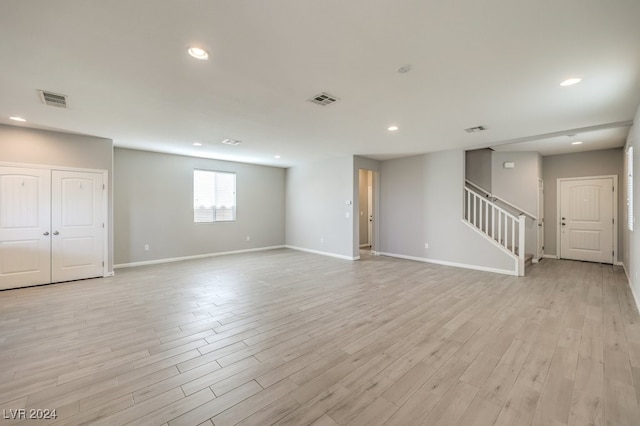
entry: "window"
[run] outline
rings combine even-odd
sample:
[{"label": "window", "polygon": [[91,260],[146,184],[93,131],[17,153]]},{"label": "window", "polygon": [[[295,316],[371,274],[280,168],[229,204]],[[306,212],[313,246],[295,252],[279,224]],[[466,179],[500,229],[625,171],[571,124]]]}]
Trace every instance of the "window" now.
[{"label": "window", "polygon": [[236,177],[235,173],[209,171],[205,170],[194,170],[194,190],[193,194],[194,204],[194,223],[201,223],[225,221],[236,221]]},{"label": "window", "polygon": [[627,211],[628,219],[628,229],[633,232],[633,224],[634,220],[633,211],[633,153],[633,148],[634,147],[630,146],[627,151],[626,155],[627,175],[627,201],[628,213]]}]

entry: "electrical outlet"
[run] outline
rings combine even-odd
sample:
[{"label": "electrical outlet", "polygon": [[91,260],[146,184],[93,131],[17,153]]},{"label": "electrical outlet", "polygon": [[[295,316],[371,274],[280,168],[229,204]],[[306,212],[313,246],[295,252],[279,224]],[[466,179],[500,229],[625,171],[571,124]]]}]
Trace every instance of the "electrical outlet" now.
[{"label": "electrical outlet", "polygon": [[149,244],[145,244],[144,247],[144,251],[149,251],[150,249],[150,248]]},{"label": "electrical outlet", "polygon": [[321,244],[322,243],[324,242],[324,238],[322,236],[320,239]]},{"label": "electrical outlet", "polygon": [[425,243],[425,249],[428,249],[429,248],[429,244],[427,243]]},{"label": "electrical outlet", "polygon": [[251,237],[250,236],[246,236],[246,240],[248,243],[251,239]]}]

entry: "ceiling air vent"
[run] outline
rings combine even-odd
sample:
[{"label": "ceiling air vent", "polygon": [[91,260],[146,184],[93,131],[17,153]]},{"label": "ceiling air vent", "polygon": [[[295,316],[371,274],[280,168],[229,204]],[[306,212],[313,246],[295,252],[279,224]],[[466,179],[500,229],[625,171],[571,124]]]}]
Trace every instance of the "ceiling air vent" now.
[{"label": "ceiling air vent", "polygon": [[323,92],[309,99],[308,100],[308,101],[321,106],[325,106],[334,103],[340,99],[334,96]]},{"label": "ceiling air vent", "polygon": [[68,98],[66,95],[58,94],[42,90],[38,90],[38,93],[42,102],[47,105],[52,106],[63,108],[68,108]]},{"label": "ceiling air vent", "polygon": [[486,127],[481,125],[482,126],[477,126],[464,129],[466,133],[473,133],[482,131],[486,130]]},{"label": "ceiling air vent", "polygon": [[220,143],[234,146],[240,145],[239,144],[242,142],[238,140],[229,139],[225,139]]}]

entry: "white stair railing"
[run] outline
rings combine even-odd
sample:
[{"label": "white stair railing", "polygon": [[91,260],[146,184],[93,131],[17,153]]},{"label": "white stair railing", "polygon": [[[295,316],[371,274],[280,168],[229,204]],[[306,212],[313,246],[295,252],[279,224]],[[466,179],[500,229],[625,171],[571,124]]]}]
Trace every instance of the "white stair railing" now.
[{"label": "white stair railing", "polygon": [[473,191],[473,190],[465,186],[465,206],[464,219],[477,230],[497,244],[517,261],[517,272],[519,276],[524,276],[525,252],[525,221],[526,217],[523,213],[517,217],[508,212],[497,205],[489,199]]}]

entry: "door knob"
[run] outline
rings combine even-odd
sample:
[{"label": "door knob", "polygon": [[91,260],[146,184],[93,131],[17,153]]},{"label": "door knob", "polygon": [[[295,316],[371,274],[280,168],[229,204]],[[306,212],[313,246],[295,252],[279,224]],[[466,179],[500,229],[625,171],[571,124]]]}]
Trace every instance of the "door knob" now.
[{"label": "door knob", "polygon": [[54,231],[53,234],[54,235],[59,235],[59,232],[58,231]]},{"label": "door knob", "polygon": [[566,224],[564,222],[560,225],[565,226]]},{"label": "door knob", "polygon": [[44,232],[43,234],[44,236],[48,236],[49,234],[49,232]]}]

